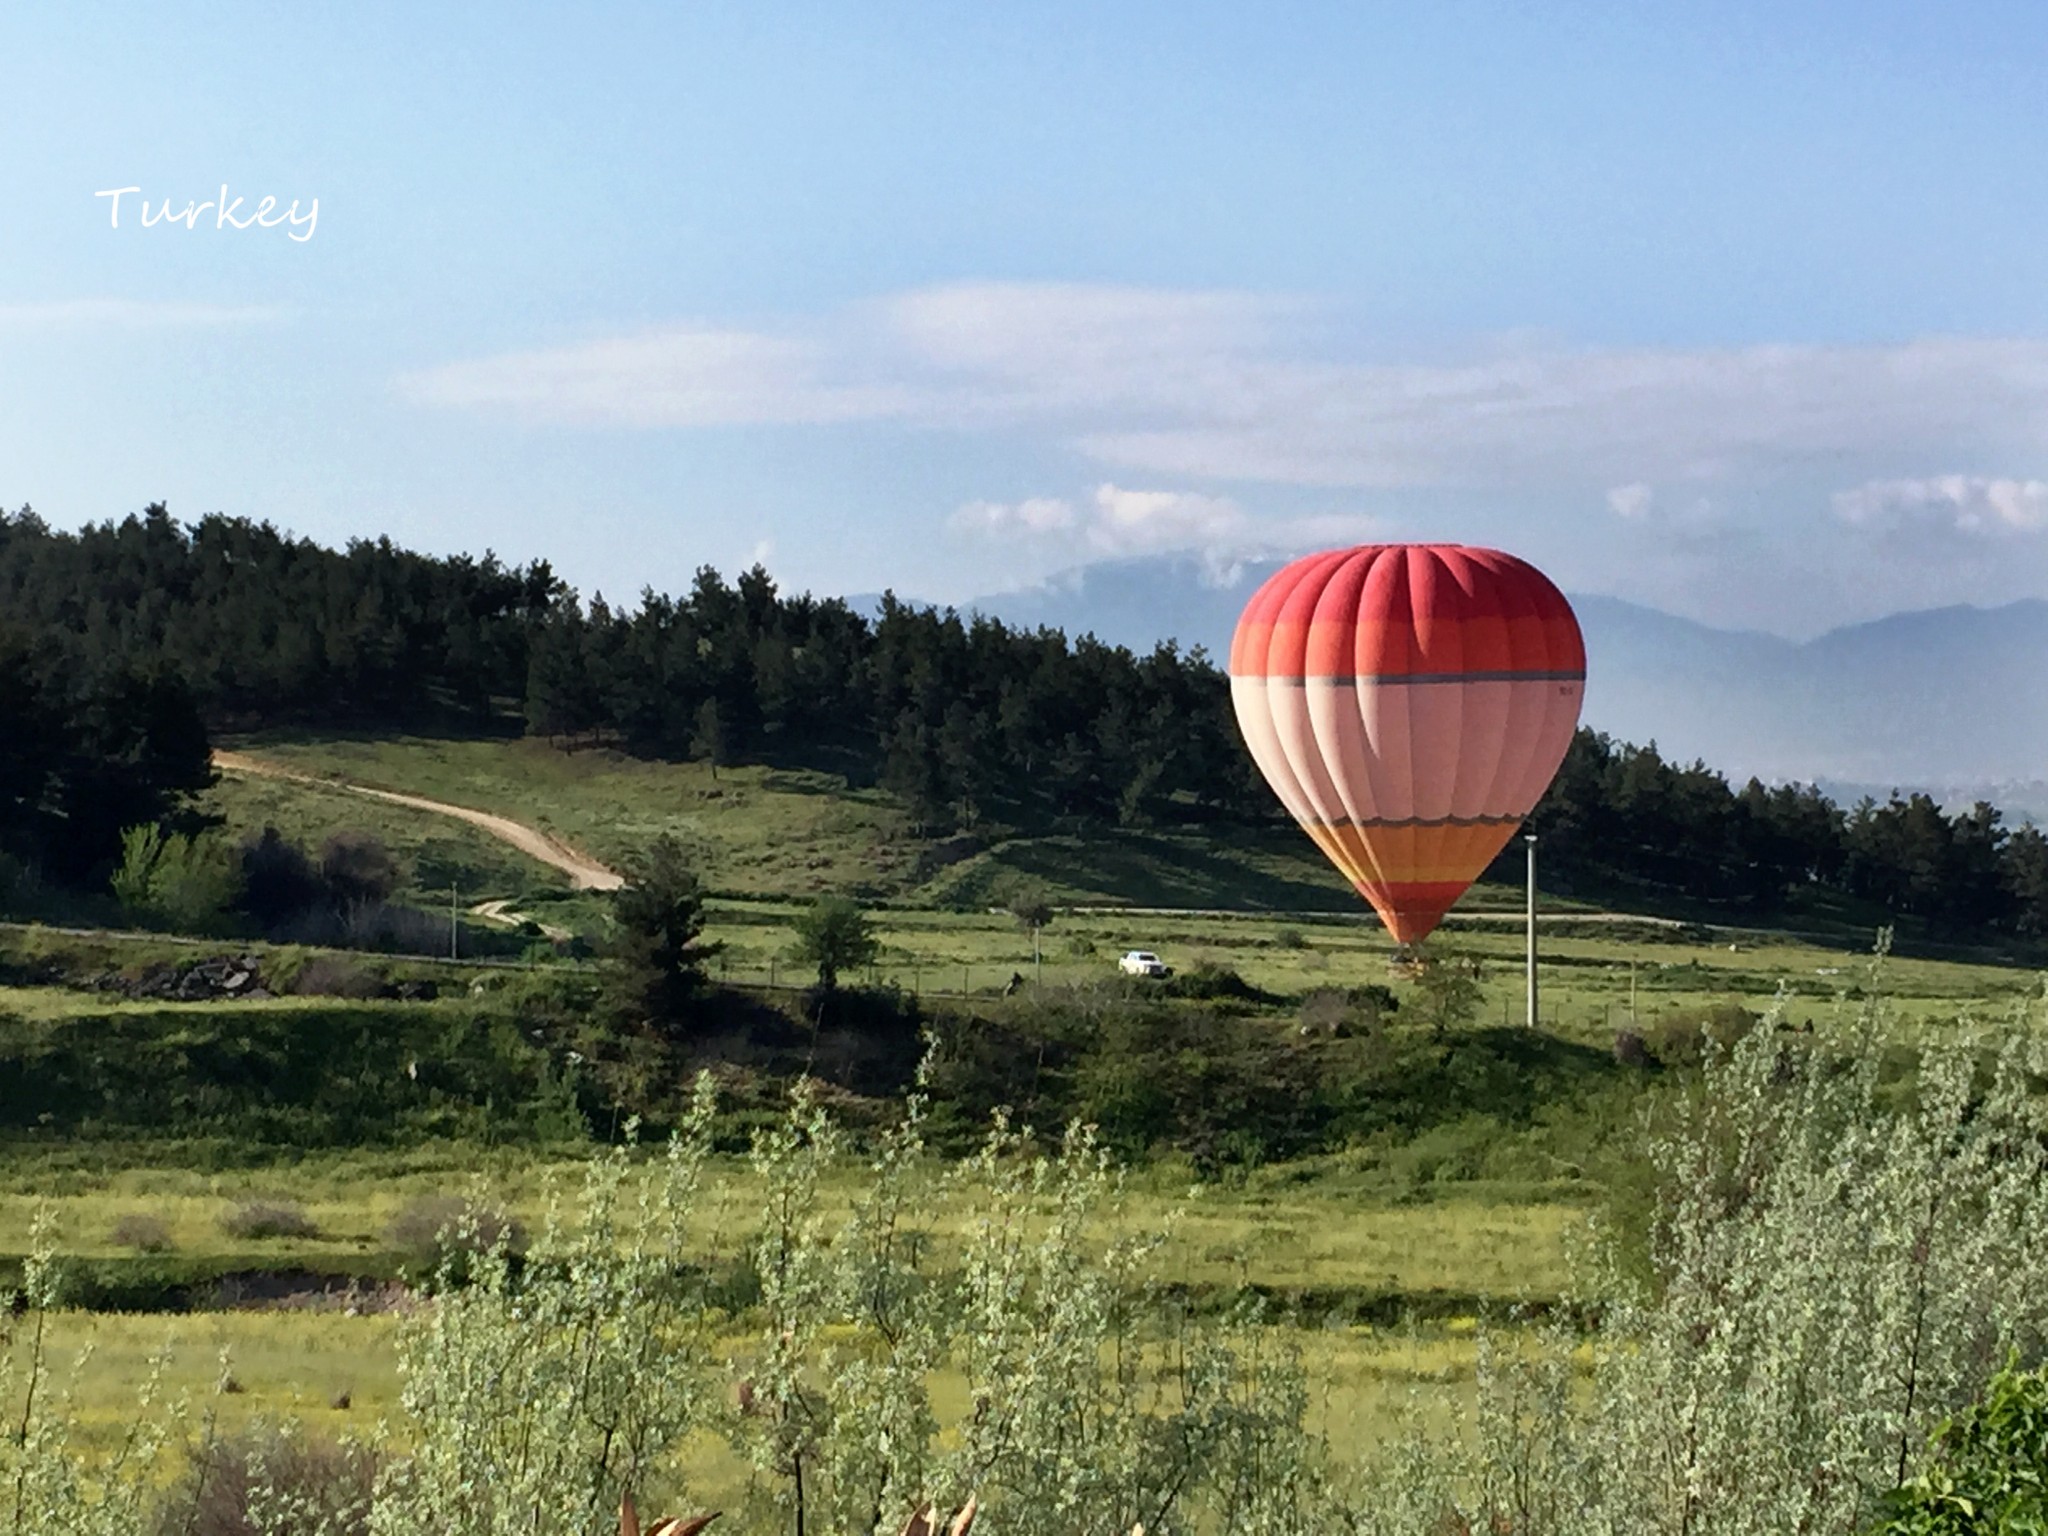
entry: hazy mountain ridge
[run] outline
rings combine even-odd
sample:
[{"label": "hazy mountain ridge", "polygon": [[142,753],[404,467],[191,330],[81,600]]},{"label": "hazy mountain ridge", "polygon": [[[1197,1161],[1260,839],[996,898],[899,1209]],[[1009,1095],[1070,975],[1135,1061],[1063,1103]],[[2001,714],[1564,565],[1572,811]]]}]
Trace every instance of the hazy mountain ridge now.
[{"label": "hazy mountain ridge", "polygon": [[[1610,596],[1573,594],[1590,654],[1586,722],[1627,740],[1656,742],[1668,757],[1703,759],[1732,776],[1824,782],[1852,800],[1862,793],[1924,788],[1954,803],[1980,797],[2048,821],[2048,601],[2029,599],[1990,609],[1959,606],[1899,614],[1834,630],[1804,643],[1758,632],[1723,630]],[[1222,571],[1195,556],[1106,562],[1067,571],[1037,586],[981,597],[961,606],[1020,625],[1049,625],[1145,651],[1169,636],[1224,662],[1235,621],[1250,593],[1280,562],[1250,562]]]}]

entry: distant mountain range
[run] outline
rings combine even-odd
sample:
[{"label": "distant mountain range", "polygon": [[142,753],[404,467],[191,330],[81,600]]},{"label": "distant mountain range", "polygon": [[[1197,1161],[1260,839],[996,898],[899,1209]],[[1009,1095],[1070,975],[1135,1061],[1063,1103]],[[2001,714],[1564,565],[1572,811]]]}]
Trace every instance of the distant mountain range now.
[{"label": "distant mountain range", "polygon": [[[2048,822],[2048,601],[2026,600],[1987,610],[1964,606],[1900,614],[1835,630],[1803,643],[1755,632],[1722,630],[1608,596],[1571,595],[1589,647],[1586,723],[1626,740],[1656,743],[1668,758],[1702,759],[1736,779],[1818,782],[1839,800],[1923,788],[1952,804],[1985,797],[2018,816]],[[1020,625],[1049,625],[1140,650],[1167,638],[1205,647],[1221,663],[1243,602],[1279,562],[1248,563],[1225,571],[1192,557],[1105,562],[1071,570],[1035,587],[978,598],[965,606]]]}]

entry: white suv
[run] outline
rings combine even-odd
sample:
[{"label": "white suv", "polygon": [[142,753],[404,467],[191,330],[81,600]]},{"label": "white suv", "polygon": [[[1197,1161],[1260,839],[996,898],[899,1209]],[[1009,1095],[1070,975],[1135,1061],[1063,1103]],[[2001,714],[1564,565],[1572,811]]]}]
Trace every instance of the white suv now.
[{"label": "white suv", "polygon": [[1169,968],[1152,952],[1134,950],[1123,955],[1119,962],[1119,969],[1124,974],[1132,976],[1165,977],[1169,974]]}]

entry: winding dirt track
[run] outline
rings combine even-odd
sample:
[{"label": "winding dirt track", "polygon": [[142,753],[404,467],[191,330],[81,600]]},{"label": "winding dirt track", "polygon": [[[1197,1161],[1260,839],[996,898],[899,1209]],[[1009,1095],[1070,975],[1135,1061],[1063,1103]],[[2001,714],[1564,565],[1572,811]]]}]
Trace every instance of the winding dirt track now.
[{"label": "winding dirt track", "polygon": [[220,772],[286,780],[367,797],[464,821],[566,875],[575,889],[605,891],[622,887],[624,879],[615,871],[588,857],[553,835],[499,815],[405,793],[368,787],[340,779],[311,775],[238,752],[215,751],[212,763]]}]

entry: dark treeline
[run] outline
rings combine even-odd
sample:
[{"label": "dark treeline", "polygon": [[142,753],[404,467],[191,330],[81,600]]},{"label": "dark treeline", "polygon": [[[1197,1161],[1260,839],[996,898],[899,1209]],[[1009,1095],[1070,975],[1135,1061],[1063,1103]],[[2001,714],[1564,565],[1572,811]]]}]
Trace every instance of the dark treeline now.
[{"label": "dark treeline", "polygon": [[[1738,789],[1705,764],[1667,762],[1653,745],[1639,748],[1582,728],[1530,825],[1542,839],[1546,869],[1590,890],[1672,893],[1750,913],[1772,912],[1798,893],[1838,893],[1923,922],[1933,932],[1956,936],[1995,931],[2048,937],[2048,838],[2032,823],[2009,829],[1996,808],[1982,802],[1951,815],[1924,793],[1839,807],[1811,785],[1766,786],[1754,778]],[[1504,854],[1500,873],[1511,878],[1520,850]]]},{"label": "dark treeline", "polygon": [[[362,540],[338,552],[246,520],[215,517],[182,526],[157,505],[140,515],[63,534],[27,511],[0,518],[0,594],[30,681],[51,693],[36,719],[61,719],[60,694],[80,710],[82,739],[44,753],[81,775],[94,733],[143,780],[153,753],[165,763],[159,812],[190,787],[194,717],[219,730],[268,726],[516,728],[569,745],[604,743],[641,756],[822,766],[889,790],[928,834],[961,828],[1274,822],[1282,814],[1239,743],[1223,674],[1205,655],[1165,645],[1148,654],[885,599],[875,618],[834,599],[782,595],[758,566],[730,583],[707,567],[681,597],[645,592],[631,609],[580,599],[542,563],[511,569],[490,558],[433,558]],[[1981,805],[1949,816],[1923,795],[1842,809],[1809,787],[1731,786],[1720,773],[1583,731],[1532,824],[1545,840],[1547,870],[1579,890],[1699,901],[1762,916],[1800,893],[1838,893],[1951,932],[2048,933],[2048,840]],[[62,797],[24,770],[11,824]],[[94,723],[92,697],[149,699],[124,710],[120,730]],[[156,735],[134,734],[152,709]]]},{"label": "dark treeline", "polygon": [[185,527],[155,504],[140,515],[70,533],[54,532],[27,508],[0,522],[0,614],[33,636],[41,653],[87,672],[111,664],[178,675],[216,728],[292,723],[367,728],[465,719],[482,725],[524,690],[528,632],[565,593],[545,564],[509,571],[491,557],[436,559],[397,549],[387,540],[354,542],[342,553],[281,534],[269,525],[215,516]]}]

